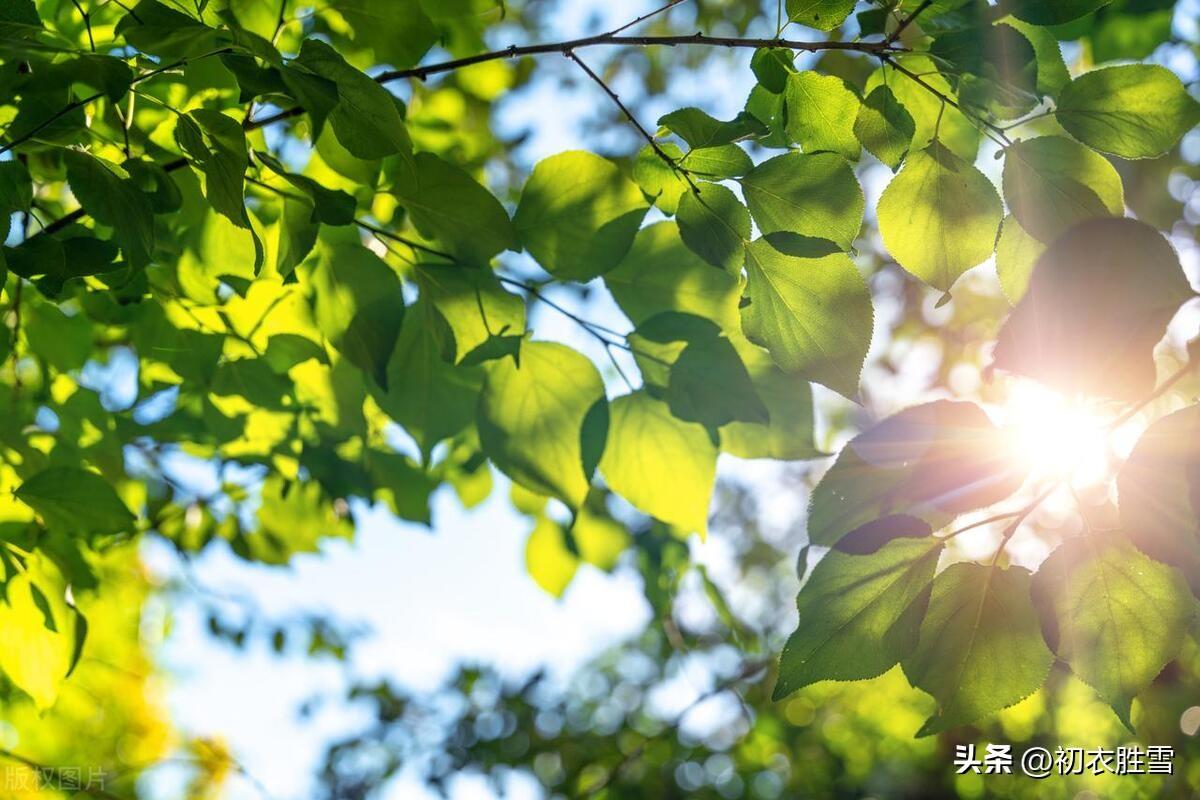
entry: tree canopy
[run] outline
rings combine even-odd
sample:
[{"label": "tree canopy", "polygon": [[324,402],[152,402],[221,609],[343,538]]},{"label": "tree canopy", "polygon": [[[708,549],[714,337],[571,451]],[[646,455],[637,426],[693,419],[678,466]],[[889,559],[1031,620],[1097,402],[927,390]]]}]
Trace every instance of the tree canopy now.
[{"label": "tree canopy", "polygon": [[[810,494],[802,575],[798,626],[779,654],[747,651],[736,681],[771,672],[777,701],[815,682],[873,679],[895,668],[935,703],[915,734],[922,737],[977,723],[1033,695],[1062,664],[1134,729],[1133,703],[1189,641],[1200,583],[1200,416],[1182,401],[1196,356],[1157,347],[1195,291],[1179,255],[1195,229],[1185,137],[1200,121],[1194,79],[1154,52],[1166,42],[1195,58],[1197,44],[1172,41],[1172,3],[1130,0],[822,2],[695,4],[696,31],[672,25],[678,0],[615,29],[568,41],[497,46],[497,35],[537,32],[537,6],[488,0],[331,0],[314,7],[285,0],[0,0],[0,195],[4,224],[0,341],[0,568],[0,670],[25,701],[51,710],[115,615],[88,613],[128,590],[111,565],[144,537],[160,537],[186,555],[223,543],[244,560],[279,565],[356,531],[351,502],[382,503],[400,518],[433,526],[429,498],[444,487],[470,507],[492,493],[495,469],[529,521],[528,573],[548,593],[563,594],[583,564],[611,571],[622,557],[639,560],[647,586],[688,565],[686,539],[709,531],[720,464],[732,458],[814,462],[844,444]],[[1033,563],[1010,552],[1050,499],[1076,489],[1073,477],[1015,457],[996,387],[959,389],[949,375],[963,361],[999,382],[1034,381],[1103,417],[1106,435],[1141,419],[1145,432],[1127,457],[1111,458],[1104,491],[1077,501],[1075,530],[1037,529],[1049,555]],[[489,122],[492,107],[558,58],[637,147],[555,153],[526,169]],[[649,87],[687,59],[728,54],[755,79],[742,111],[726,120],[689,106],[650,119],[614,90],[614,71],[631,58]],[[865,376],[885,345],[926,335],[940,313],[954,315],[929,401],[883,415],[822,418],[822,408],[880,407]],[[545,335],[537,314],[555,314],[596,345],[587,352]],[[619,779],[625,764],[575,777],[593,795]],[[622,323],[596,322],[582,298],[601,296],[621,311]],[[960,533],[992,532],[987,552],[962,550]],[[183,461],[218,476],[209,488],[189,479]]]}]

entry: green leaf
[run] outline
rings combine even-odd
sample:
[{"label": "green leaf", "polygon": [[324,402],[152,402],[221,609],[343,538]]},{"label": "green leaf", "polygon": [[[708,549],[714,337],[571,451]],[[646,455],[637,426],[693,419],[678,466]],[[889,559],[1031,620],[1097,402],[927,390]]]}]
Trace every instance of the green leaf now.
[{"label": "green leaf", "polygon": [[925,723],[916,736],[928,736],[978,720],[1023,700],[1043,685],[1054,659],[1042,637],[1037,616],[1030,597],[1030,572],[1018,567],[1002,569],[970,563],[956,563],[937,576],[915,651],[902,660],[903,670],[912,684],[934,696],[939,711]]},{"label": "green leaf", "polygon": [[547,158],[536,165],[523,190],[513,222],[521,243],[543,268],[560,279],[586,281],[603,274],[615,267],[628,251],[647,209],[644,199],[638,187],[625,178],[615,164],[594,154],[581,151],[569,151]]},{"label": "green leaf", "polygon": [[326,188],[312,178],[288,172],[280,162],[268,153],[256,152],[256,157],[273,172],[288,181],[291,185],[304,193],[312,206],[311,222],[339,226],[351,225],[355,222],[356,203],[355,198],[345,192]]},{"label": "green leaf", "polygon": [[1178,567],[1186,577],[1194,592],[1200,597],[1200,526],[1197,522],[1197,510],[1200,506],[1200,406],[1193,405],[1162,418],[1147,429],[1120,470],[1117,481],[1121,524],[1128,536],[1140,550],[1158,561]]},{"label": "green leaf", "polygon": [[785,96],[787,115],[786,130],[790,139],[798,144],[807,153],[826,151],[836,153],[852,161],[858,160],[862,148],[854,133],[855,122],[861,107],[859,99],[840,78],[830,75],[821,75],[811,70],[788,75]]},{"label": "green leaf", "polygon": [[135,521],[134,517],[109,483],[96,473],[73,467],[51,467],[27,479],[16,491],[16,497],[36,511],[48,527],[74,536],[132,533]]},{"label": "green leaf", "polygon": [[878,423],[849,441],[812,493],[808,517],[808,536],[812,545],[833,546],[851,532],[878,519],[897,514],[913,515],[939,529],[955,515],[999,503],[1020,488],[1027,474],[1017,461],[1010,457],[1006,437],[976,404],[965,402],[937,401],[909,408]]},{"label": "green leaf", "polygon": [[610,573],[617,565],[621,555],[633,543],[628,529],[609,514],[604,503],[609,494],[598,490],[593,490],[585,503],[577,513],[570,532],[582,560]]},{"label": "green leaf", "polygon": [[856,0],[787,0],[786,7],[789,20],[813,28],[824,31],[832,31],[843,23],[857,4]]},{"label": "green leaf", "polygon": [[788,77],[796,72],[794,64],[795,54],[791,49],[781,48],[760,48],[754,51],[751,61],[751,68],[758,80],[759,84],[772,93],[777,94],[784,92],[787,83]]},{"label": "green leaf", "polygon": [[992,254],[1003,215],[1001,201],[992,183],[971,164],[959,158],[936,140],[926,150],[909,155],[904,167],[884,190],[877,207],[880,234],[889,253],[904,269],[933,287],[947,293],[960,275],[987,259]]},{"label": "green leaf", "polygon": [[807,685],[822,680],[859,680],[876,677],[894,666],[914,649],[943,542],[930,536],[925,538],[898,537],[869,555],[853,555],[833,550],[820,560],[797,597],[800,623],[783,650],[773,699],[778,700]]},{"label": "green leaf", "polygon": [[10,645],[0,649],[0,667],[11,682],[30,696],[39,711],[45,711],[55,704],[62,684],[70,670],[74,651],[76,616],[64,599],[66,587],[61,575],[47,559],[35,556],[27,561],[25,570],[9,577],[5,587],[6,602],[0,603],[0,637]]},{"label": "green leaf", "polygon": [[672,414],[681,420],[701,423],[711,431],[735,421],[764,424],[769,421],[768,411],[758,397],[750,376],[735,345],[710,320],[676,312],[664,312],[642,323],[630,339],[647,385],[655,387],[654,395],[667,401]]},{"label": "green leaf", "polygon": [[315,322],[328,341],[351,362],[368,374],[384,391],[390,387],[388,367],[400,332],[405,309],[400,278],[389,265],[365,247],[352,245],[322,246],[319,258],[305,279]]},{"label": "green leaf", "polygon": [[1132,732],[1130,715],[1132,699],[1155,679],[1165,665],[1178,655],[1195,616],[1194,601],[1183,578],[1172,568],[1152,561],[1120,537],[1092,535],[1066,540],[1043,562],[1033,580],[1034,600],[1042,600],[1053,623],[1052,644],[1058,656],[1085,682],[1093,687]]},{"label": "green leaf", "polygon": [[491,271],[454,266],[420,265],[415,272],[423,296],[429,300],[445,320],[452,333],[454,341],[454,363],[460,363],[475,354],[486,357],[491,354],[479,350],[487,346],[499,348],[503,353],[515,353],[526,330],[526,306],[521,298],[505,290]]},{"label": "green leaf", "polygon": [[[690,151],[678,162],[681,168],[685,169],[694,176],[711,180],[718,180],[746,175],[755,165],[749,155],[738,144],[728,144],[719,146],[694,149]],[[685,188],[689,188],[684,180]]]},{"label": "green leaf", "polygon": [[604,283],[621,309],[636,327],[661,312],[676,310],[711,320],[723,330],[736,330],[740,324],[738,305],[740,290],[737,280],[725,272],[712,268],[684,245],[677,226],[669,222],[660,222],[647,226],[638,232],[631,248],[619,265],[604,276]]},{"label": "green leaf", "polygon": [[1074,79],[1060,94],[1056,114],[1059,123],[1076,139],[1094,149],[1129,159],[1153,158],[1166,154],[1179,142],[1180,138],[1200,121],[1200,104],[1188,94],[1179,77],[1163,66],[1138,64],[1112,67],[1091,71]]},{"label": "green leaf", "polygon": [[[635,160],[632,172],[633,179],[640,188],[646,198],[667,215],[673,215],[683,194],[690,189],[685,178],[662,159],[654,149],[648,145],[639,152]],[[659,144],[660,149],[679,164],[683,156],[682,150],[675,144],[668,142]]]},{"label": "green leaf", "polygon": [[1010,214],[1004,218],[996,250],[996,264],[1002,290],[1009,303],[1015,305],[1024,296],[1037,261],[1045,251],[1046,246],[1023,229]]},{"label": "green leaf", "polygon": [[[916,125],[909,151],[924,150],[935,138],[963,160],[974,161],[978,150],[980,134],[974,123],[957,109],[943,104],[933,92],[894,69],[884,66],[876,70],[867,80],[864,90],[868,95],[881,85],[889,87],[898,101],[909,113]],[[956,93],[947,79],[938,72],[938,65],[925,54],[901,54],[893,58],[904,68],[922,77],[923,82],[945,96],[952,96]]]},{"label": "green leaf", "polygon": [[1002,327],[995,352],[995,367],[1031,377],[1071,395],[1083,393],[1134,401],[1154,391],[1156,372],[1152,351],[1180,306],[1194,296],[1173,249],[1160,233],[1144,223],[1128,219],[1099,219],[1081,223],[1052,244],[1038,260],[1026,293]]},{"label": "green leaf", "polygon": [[526,570],[538,586],[554,597],[561,597],[573,579],[579,565],[579,558],[568,548],[566,534],[558,523],[540,514],[526,542],[525,553]]},{"label": "green leaf", "polygon": [[354,29],[354,41],[373,49],[376,61],[401,68],[416,64],[439,39],[438,29],[424,11],[420,0],[336,0],[332,5]]},{"label": "green leaf", "polygon": [[427,237],[433,239],[458,259],[469,264],[486,265],[498,252],[517,248],[515,233],[507,212],[496,198],[462,169],[430,153],[418,153],[415,158],[415,167],[411,172],[402,170],[394,190],[398,201],[408,209],[417,228]]},{"label": "green leaf", "polygon": [[382,409],[412,436],[427,461],[434,446],[466,428],[473,419],[482,379],[480,367],[452,364],[443,358],[451,333],[442,319],[425,300],[420,300],[405,312],[393,355],[388,365],[388,391],[377,398]]},{"label": "green leaf", "polygon": [[1024,22],[1008,16],[1000,22],[1016,29],[1026,37],[1034,49],[1037,67],[1037,91],[1042,94],[1056,97],[1063,88],[1070,83],[1071,77],[1066,65],[1058,39],[1050,30]]},{"label": "green leaf", "polygon": [[769,420],[766,424],[736,421],[722,427],[720,431],[721,450],[734,456],[747,459],[772,459],[788,461],[814,458],[823,455],[814,440],[814,414],[811,385],[803,378],[787,374],[776,365],[768,352],[754,345],[743,337],[733,336],[732,341],[749,373],[756,394],[767,409]]},{"label": "green leaf", "polygon": [[688,248],[711,264],[736,276],[740,274],[744,257],[744,247],[751,235],[751,222],[749,212],[732,191],[718,184],[703,182],[698,184],[699,192],[686,192],[679,203],[677,218],[681,238]]},{"label": "green leaf", "polygon": [[1149,2],[1124,2],[1107,10],[1101,15],[1097,15],[1094,26],[1090,32],[1091,52],[1093,60],[1097,63],[1120,60],[1140,60],[1151,56],[1158,47],[1171,39],[1176,4],[1168,0],[1153,0]]},{"label": "green leaf", "polygon": [[35,27],[41,29],[42,23],[33,0],[5,0],[0,5],[0,23]]},{"label": "green leaf", "polygon": [[915,131],[915,123],[910,113],[898,100],[890,88],[881,85],[875,88],[859,107],[852,131],[862,146],[883,163],[895,171],[908,153]]},{"label": "green leaf", "polygon": [[73,193],[83,207],[96,221],[113,229],[115,237],[127,261],[134,267],[142,267],[149,263],[155,244],[154,215],[149,199],[129,178],[124,170],[80,151],[64,151],[63,157],[67,168],[67,180]]},{"label": "green leaf", "polygon": [[1005,7],[1017,18],[1035,25],[1045,26],[1063,24],[1087,15],[1109,4],[1113,0],[1057,0],[1050,2],[1043,0],[1014,0]]},{"label": "green leaf", "polygon": [[1097,217],[1123,217],[1125,207],[1122,180],[1114,167],[1102,156],[1064,137],[1049,136],[1018,142],[1006,150],[1003,180],[1004,197],[1013,215],[1024,230],[1043,242],[1049,242],[1077,223]]},{"label": "green leaf", "polygon": [[765,239],[759,239],[747,246],[748,304],[742,307],[743,329],[750,340],[767,348],[778,365],[786,372],[805,376],[849,397],[857,396],[860,373],[871,342],[873,327],[873,311],[868,287],[849,257],[840,253],[799,256],[782,254]]},{"label": "green leaf", "polygon": [[852,170],[842,157],[829,153],[811,154],[789,153],[763,162],[741,180],[747,205],[763,235],[781,232],[793,233],[802,236],[833,241],[842,249],[850,249],[861,228],[865,209],[864,195]]},{"label": "green leaf", "polygon": [[0,213],[9,214],[15,211],[26,211],[30,209],[33,197],[33,188],[31,178],[27,168],[19,160],[0,162]]},{"label": "green leaf", "polygon": [[119,102],[128,92],[134,78],[134,71],[124,59],[112,56],[91,54],[82,54],[52,65],[41,73],[39,81],[56,82],[61,85],[81,84],[94,91],[101,93],[114,103]]},{"label": "green leaf", "polygon": [[209,109],[199,109],[179,117],[175,131],[177,143],[205,176],[205,194],[213,208],[236,225],[251,232],[255,248],[255,273],[262,266],[264,254],[260,240],[251,223],[244,198],[245,172],[249,166],[249,156],[243,127],[235,120],[221,112]]},{"label": "green leaf", "polygon": [[767,134],[765,127],[754,117],[743,112],[730,121],[721,121],[694,107],[688,107],[670,113],[659,119],[658,124],[680,137],[693,149],[715,147],[730,144],[737,141],[758,137]]},{"label": "green leaf", "polygon": [[1013,26],[978,21],[966,26],[938,34],[930,46],[930,54],[955,86],[960,105],[986,110],[999,119],[1013,119],[1029,113],[1038,105],[1037,79],[1038,69],[1037,54],[1031,42]]},{"label": "green leaf", "polygon": [[[304,39],[299,55],[291,64],[303,66],[313,74],[336,84],[337,103],[327,115],[339,142],[352,154],[360,159],[371,160],[398,154],[411,161],[412,144],[395,98],[387,90],[363,73],[351,66],[332,47],[317,39]],[[286,82],[290,73],[284,72]]]},{"label": "green leaf", "polygon": [[152,208],[155,214],[165,214],[179,211],[182,204],[182,194],[179,187],[171,176],[163,167],[152,161],[145,159],[132,158],[125,161],[121,166],[128,174],[133,182],[148,196]]},{"label": "green leaf", "polygon": [[165,6],[156,0],[141,0],[116,24],[115,33],[123,37],[126,42],[141,52],[161,56],[190,56],[213,50],[221,36],[219,32],[193,17]]},{"label": "green leaf", "polygon": [[590,360],[565,345],[549,342],[524,342],[518,359],[504,359],[490,363],[478,407],[477,422],[482,448],[497,467],[517,483],[534,492],[561,499],[572,508],[578,508],[587,496],[590,479],[602,451],[608,426],[608,407],[602,378]]},{"label": "green leaf", "polygon": [[403,519],[431,525],[430,497],[439,484],[408,457],[400,454],[369,451],[367,458],[368,471],[376,483],[375,499],[382,499],[393,513]]},{"label": "green leaf", "polygon": [[684,532],[696,532],[706,536],[708,510],[715,479],[717,449],[703,426],[677,419],[666,405],[642,390],[616,399],[611,406],[611,421],[607,445],[599,466],[609,487],[641,511]]},{"label": "green leaf", "polygon": [[244,558],[279,565],[287,564],[296,553],[318,553],[322,539],[332,538],[351,539],[355,530],[352,522],[324,493],[317,482],[291,482],[274,473],[264,481],[257,518],[258,528],[234,545],[234,550]]}]

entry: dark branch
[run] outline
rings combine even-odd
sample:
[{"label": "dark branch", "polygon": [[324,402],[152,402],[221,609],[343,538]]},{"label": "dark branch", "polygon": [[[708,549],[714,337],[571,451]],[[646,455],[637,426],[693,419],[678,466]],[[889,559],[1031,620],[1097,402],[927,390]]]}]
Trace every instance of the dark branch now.
[{"label": "dark branch", "polygon": [[666,163],[673,171],[682,175],[696,193],[700,192],[689,172],[678,164],[679,163],[663,150],[653,136],[642,125],[606,82],[572,51],[568,51],[564,54],[574,62],[595,82],[602,88],[629,121],[649,144],[658,157]]},{"label": "dark branch", "polygon": [[924,0],[912,13],[901,22],[895,31],[885,40],[888,45],[896,42],[906,29],[932,4],[933,0]]},{"label": "dark branch", "polygon": [[429,76],[493,60],[554,53],[565,54],[569,51],[594,46],[702,46],[736,48],[787,48],[809,52],[840,50],[877,55],[899,51],[891,42],[852,42],[832,41],[810,42],[792,40],[711,36],[701,33],[671,36],[623,36],[610,32],[564,42],[521,46],[511,46],[505,49],[423,66],[383,73],[376,78],[377,82],[384,83],[403,78],[417,78],[423,80]]}]

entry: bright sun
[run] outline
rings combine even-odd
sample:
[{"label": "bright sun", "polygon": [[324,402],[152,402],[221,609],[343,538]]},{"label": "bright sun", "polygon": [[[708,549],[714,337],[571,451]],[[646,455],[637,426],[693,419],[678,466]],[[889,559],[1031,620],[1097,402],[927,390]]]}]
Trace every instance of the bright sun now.
[{"label": "bright sun", "polygon": [[1036,474],[1084,484],[1102,480],[1107,472],[1112,449],[1117,443],[1109,426],[1112,421],[1084,405],[1030,380],[1013,380],[1005,406],[1014,456]]}]

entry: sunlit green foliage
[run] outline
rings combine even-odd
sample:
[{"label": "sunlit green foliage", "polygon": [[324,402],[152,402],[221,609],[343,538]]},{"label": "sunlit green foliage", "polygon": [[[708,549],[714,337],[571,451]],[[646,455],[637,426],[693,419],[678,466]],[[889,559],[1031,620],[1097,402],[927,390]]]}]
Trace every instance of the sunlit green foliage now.
[{"label": "sunlit green foliage", "polygon": [[[707,532],[721,454],[747,459],[812,460],[843,436],[817,436],[813,383],[856,402],[880,324],[918,327],[923,286],[956,315],[973,316],[969,271],[992,259],[1013,309],[942,343],[945,371],[996,337],[994,367],[1098,402],[1115,421],[1157,399],[1154,349],[1178,309],[1195,296],[1167,231],[1181,215],[1164,167],[1200,118],[1200,105],[1177,74],[1161,64],[1099,62],[1143,59],[1170,35],[1131,2],[785,2],[773,40],[748,37],[773,15],[750,3],[737,23],[698,11],[700,24],[727,22],[737,35],[661,33],[630,43],[613,31],[585,44],[489,51],[490,32],[511,10],[494,0],[334,0],[317,8],[242,1],[109,3],[0,0],[1,208],[6,218],[0,479],[4,604],[0,606],[1,671],[40,708],[53,708],[73,667],[90,653],[82,608],[113,589],[96,565],[116,546],[158,535],[189,554],[221,540],[243,559],[278,565],[353,531],[349,500],[382,501],[403,518],[430,523],[430,495],[446,484],[469,506],[490,494],[493,466],[514,484],[514,506],[531,519],[527,568],[546,591],[562,594],[583,562],[610,570],[625,551],[664,572],[687,567],[686,535]],[[976,722],[1039,691],[1056,655],[1132,725],[1132,701],[1176,655],[1194,610],[1182,582],[1196,586],[1196,462],[1194,420],[1184,411],[1153,428],[1120,474],[1119,533],[1096,525],[1062,543],[1044,567],[1066,575],[1059,586],[1002,556],[1037,503],[1008,512],[995,555],[937,564],[956,518],[1016,495],[1031,470],[1003,456],[1003,433],[976,403],[942,400],[901,411],[852,439],[811,494],[808,543],[831,548],[800,591],[800,627],[783,653],[777,696],[821,680],[874,677],[894,667],[937,702],[908,733],[931,734]],[[489,128],[488,110],[547,53],[559,54],[640,139],[635,150],[606,155],[571,149],[524,168]],[[721,120],[694,106],[664,114],[650,130],[575,53],[593,45],[662,46],[737,50],[757,84],[739,114]],[[534,330],[534,309],[558,315],[598,346],[604,362]],[[605,292],[631,324],[615,331],[558,299]],[[200,495],[165,464],[187,455],[224,476],[216,492]],[[114,398],[90,374],[124,357],[133,396]],[[1138,591],[1153,599],[1153,611],[1079,611],[1080,597],[1117,608]],[[653,520],[654,541],[633,535],[630,508]],[[789,39],[786,22],[829,33],[829,40]],[[1059,42],[1082,41],[1069,67]]]}]

